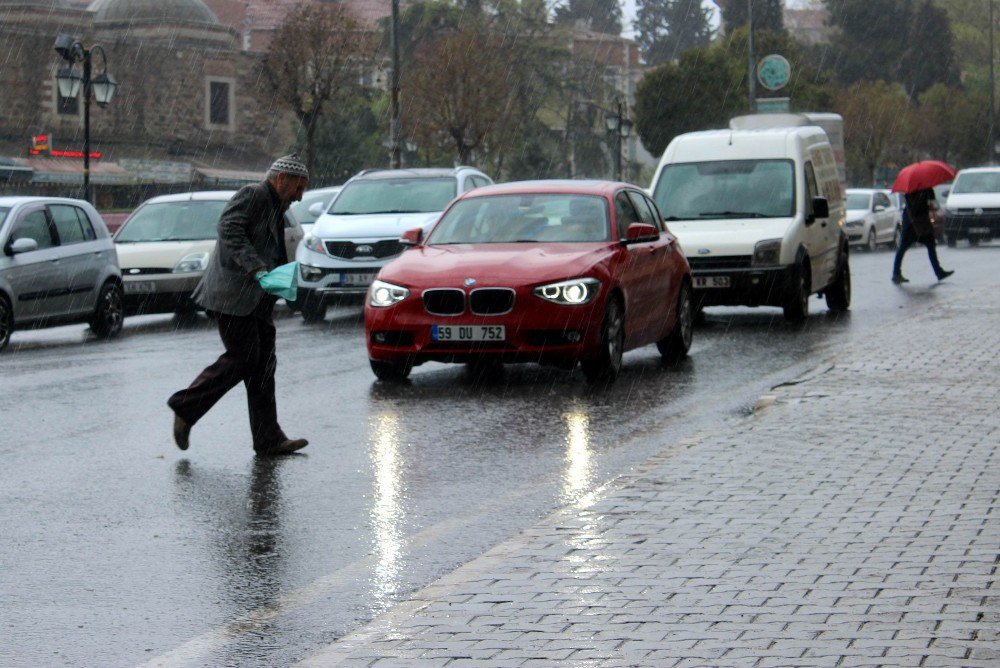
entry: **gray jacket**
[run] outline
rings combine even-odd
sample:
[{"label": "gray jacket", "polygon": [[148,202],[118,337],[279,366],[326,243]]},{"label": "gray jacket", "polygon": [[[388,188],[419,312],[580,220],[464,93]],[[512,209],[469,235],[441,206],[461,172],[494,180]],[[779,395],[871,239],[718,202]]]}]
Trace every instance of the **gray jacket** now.
[{"label": "gray jacket", "polygon": [[245,186],[232,197],[219,219],[217,244],[205,274],[193,293],[194,301],[207,310],[238,316],[250,315],[266,295],[252,274],[255,270],[263,268],[268,271],[287,262],[284,240],[283,208],[272,186],[265,182]]}]

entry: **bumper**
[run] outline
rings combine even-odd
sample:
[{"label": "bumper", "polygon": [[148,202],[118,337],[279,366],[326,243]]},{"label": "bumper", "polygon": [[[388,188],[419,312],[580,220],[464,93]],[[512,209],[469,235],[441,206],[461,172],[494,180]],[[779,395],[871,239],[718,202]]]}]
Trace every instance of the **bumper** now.
[{"label": "bumper", "polygon": [[167,274],[127,275],[123,276],[124,299],[124,308],[127,314],[158,313],[172,312],[180,308],[193,308],[191,295],[201,279],[201,272],[188,274]]},{"label": "bumper", "polygon": [[949,238],[966,239],[971,237],[982,239],[1000,237],[1000,214],[984,215],[963,215],[949,214],[945,221],[945,232]]},{"label": "bumper", "polygon": [[855,245],[861,245],[865,244],[867,240],[866,233],[866,229],[864,225],[860,225],[858,226],[845,226],[845,232],[849,243]]},{"label": "bumper", "polygon": [[[793,267],[777,267],[773,268],[716,268],[709,270],[693,270],[695,286],[694,295],[696,305],[703,306],[734,305],[751,306],[781,306],[786,296]],[[728,278],[729,287],[699,287],[700,279],[705,279],[708,284],[713,283],[713,278]]]},{"label": "bumper", "polygon": [[[372,360],[407,362],[417,365],[430,361],[461,363],[477,360],[493,359],[507,363],[530,362],[560,366],[571,366],[580,359],[594,353],[600,345],[600,328],[604,311],[604,300],[599,298],[583,306],[548,305],[532,295],[524,296],[518,294],[518,300],[533,300],[539,303],[499,316],[480,316],[468,314],[457,316],[435,316],[424,312],[421,300],[412,298],[392,307],[384,308],[365,307],[366,338],[369,355]],[[505,329],[505,341],[433,341],[432,325],[467,326],[471,327],[503,325]]]},{"label": "bumper", "polygon": [[327,268],[308,265],[303,267],[300,262],[300,269],[298,280],[299,300],[306,296],[311,300],[315,300],[319,303],[326,304],[337,301],[341,296],[363,296],[383,265],[367,267],[353,267],[347,268],[341,267]]}]

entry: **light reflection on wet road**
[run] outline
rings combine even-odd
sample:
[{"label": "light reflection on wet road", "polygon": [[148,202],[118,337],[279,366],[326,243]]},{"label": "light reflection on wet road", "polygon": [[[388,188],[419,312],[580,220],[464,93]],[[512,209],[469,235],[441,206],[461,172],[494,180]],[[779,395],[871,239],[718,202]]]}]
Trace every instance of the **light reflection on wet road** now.
[{"label": "light reflection on wet road", "polygon": [[672,370],[661,367],[654,346],[627,354],[620,382],[606,391],[587,388],[580,373],[510,366],[502,376],[478,380],[459,366],[425,365],[400,387],[376,383],[367,365],[358,310],[338,310],[317,326],[286,315],[279,320],[278,404],[284,430],[312,441],[302,456],[257,463],[250,450],[244,393],[235,389],[192,431],[192,449],[182,454],[172,446],[166,397],[191,379],[222,350],[209,321],[181,328],[168,316],[128,320],[123,338],[106,344],[90,340],[82,326],[14,334],[10,351],[0,356],[0,455],[0,499],[5,512],[5,539],[0,545],[2,665],[131,665],[147,661],[201,665],[287,665],[345,634],[421,587],[566,504],[585,502],[587,495],[673,443],[745,413],[759,394],[880,333],[880,325],[943,299],[955,298],[992,274],[998,248],[941,249],[942,263],[960,270],[949,282],[934,286],[921,249],[914,249],[905,266],[913,282],[901,290],[889,283],[890,252],[853,256],[855,304],[850,314],[832,317],[815,298],[803,327],[786,325],[777,309],[716,309],[696,332],[691,358]]}]

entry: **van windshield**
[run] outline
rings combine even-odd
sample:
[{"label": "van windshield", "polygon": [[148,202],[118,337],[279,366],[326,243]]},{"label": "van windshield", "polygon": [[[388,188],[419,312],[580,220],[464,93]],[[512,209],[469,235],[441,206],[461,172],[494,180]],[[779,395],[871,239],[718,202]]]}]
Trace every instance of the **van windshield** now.
[{"label": "van windshield", "polygon": [[703,220],[725,218],[765,218],[790,217],[794,215],[794,174],[792,161],[784,159],[740,160],[673,164],[664,168],[656,185],[653,196],[666,220]]},{"label": "van windshield", "polygon": [[972,193],[1000,193],[1000,171],[995,172],[977,172],[962,174],[958,177],[951,192],[955,194]]}]

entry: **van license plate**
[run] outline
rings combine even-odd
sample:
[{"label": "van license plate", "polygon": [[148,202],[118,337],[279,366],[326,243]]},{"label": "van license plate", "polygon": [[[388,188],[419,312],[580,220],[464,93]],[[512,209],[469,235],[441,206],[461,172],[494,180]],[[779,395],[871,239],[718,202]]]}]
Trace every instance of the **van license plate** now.
[{"label": "van license plate", "polygon": [[151,281],[130,282],[126,281],[124,284],[124,292],[127,294],[150,294],[156,292],[156,283]]},{"label": "van license plate", "polygon": [[967,233],[972,234],[985,234],[987,235],[991,233],[991,229],[986,227],[971,227],[967,229]]},{"label": "van license plate", "polygon": [[704,276],[702,277],[694,277],[693,281],[696,288],[726,288],[730,287],[730,276]]},{"label": "van license plate", "polygon": [[500,342],[505,341],[505,326],[488,326],[474,325],[470,326],[454,325],[431,325],[431,337],[433,341],[460,342],[484,342],[495,341]]}]

